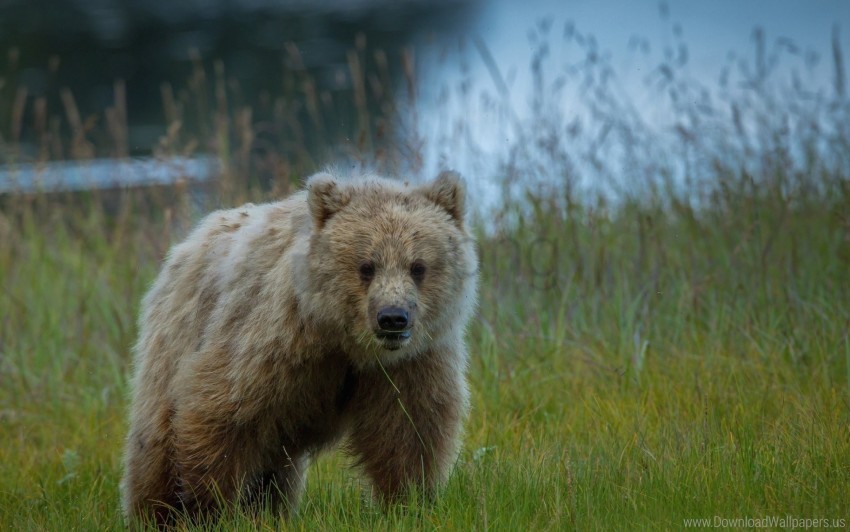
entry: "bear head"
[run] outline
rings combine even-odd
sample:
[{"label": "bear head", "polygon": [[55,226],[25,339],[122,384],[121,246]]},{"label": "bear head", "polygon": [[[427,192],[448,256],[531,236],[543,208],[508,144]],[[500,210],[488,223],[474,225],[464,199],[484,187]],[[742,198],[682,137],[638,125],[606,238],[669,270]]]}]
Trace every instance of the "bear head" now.
[{"label": "bear head", "polygon": [[475,306],[478,266],[474,243],[465,225],[465,188],[455,172],[443,172],[434,180],[419,187],[377,177],[343,180],[326,173],[317,174],[307,181],[307,197],[311,227],[307,272],[311,313],[314,319],[327,323],[329,334],[341,334],[340,343],[356,364],[365,365],[378,361],[388,363],[432,349],[440,349],[440,342],[458,342]]}]

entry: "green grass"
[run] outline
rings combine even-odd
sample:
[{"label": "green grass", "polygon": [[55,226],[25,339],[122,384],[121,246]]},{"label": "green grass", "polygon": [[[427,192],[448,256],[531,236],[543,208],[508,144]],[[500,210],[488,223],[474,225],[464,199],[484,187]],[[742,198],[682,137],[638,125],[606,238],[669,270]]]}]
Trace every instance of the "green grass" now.
[{"label": "green grass", "polygon": [[[680,203],[663,209],[648,202],[630,202],[615,211],[576,209],[566,213],[532,197],[530,210],[511,206],[515,223],[481,238],[482,277],[480,310],[470,332],[473,404],[461,459],[443,495],[432,506],[415,500],[386,512],[369,504],[357,475],[339,455],[329,454],[312,467],[300,515],[286,525],[296,529],[490,528],[503,530],[681,528],[685,518],[786,516],[847,519],[850,496],[850,343],[847,332],[850,321],[850,197],[836,178],[825,192],[785,197],[733,193],[697,210]],[[126,429],[126,385],[137,305],[173,235],[169,223],[138,216],[107,216],[94,204],[82,209],[47,199],[35,204],[4,204],[0,225],[0,530],[121,529],[118,496],[122,439]],[[220,529],[274,529],[284,524],[273,515],[252,518],[240,513],[220,521]]]}]

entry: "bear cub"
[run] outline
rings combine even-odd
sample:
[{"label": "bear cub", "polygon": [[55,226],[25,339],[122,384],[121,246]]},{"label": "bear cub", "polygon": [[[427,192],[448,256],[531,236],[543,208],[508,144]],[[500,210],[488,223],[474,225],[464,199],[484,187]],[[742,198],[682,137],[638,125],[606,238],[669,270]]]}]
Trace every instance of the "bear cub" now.
[{"label": "bear cub", "polygon": [[166,525],[184,511],[190,516],[209,515],[224,504],[265,502],[289,512],[296,509],[311,457],[341,441],[370,482],[377,500],[392,503],[414,486],[432,495],[446,480],[457,457],[462,425],[468,406],[464,332],[476,302],[478,264],[473,241],[465,224],[465,191],[457,174],[444,171],[433,181],[419,187],[373,176],[344,180],[324,172],[309,179],[305,190],[278,202],[215,212],[206,217],[184,242],[174,246],[142,304],[139,339],[136,343],[129,430],[125,446],[122,502],[125,515]]}]

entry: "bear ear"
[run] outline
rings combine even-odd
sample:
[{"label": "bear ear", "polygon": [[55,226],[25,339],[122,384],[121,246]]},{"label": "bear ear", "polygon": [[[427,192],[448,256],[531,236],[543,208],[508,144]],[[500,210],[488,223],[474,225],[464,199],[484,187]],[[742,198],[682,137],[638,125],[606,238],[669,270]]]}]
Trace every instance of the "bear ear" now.
[{"label": "bear ear", "polygon": [[458,226],[462,226],[465,214],[465,189],[462,181],[458,173],[453,171],[442,171],[434,181],[425,185],[420,189],[428,199],[444,209],[449,213]]},{"label": "bear ear", "polygon": [[307,182],[308,200],[308,205],[310,213],[318,229],[322,228],[328,219],[348,204],[350,199],[350,194],[339,186],[335,178],[331,175],[327,173],[318,173],[309,178]]}]

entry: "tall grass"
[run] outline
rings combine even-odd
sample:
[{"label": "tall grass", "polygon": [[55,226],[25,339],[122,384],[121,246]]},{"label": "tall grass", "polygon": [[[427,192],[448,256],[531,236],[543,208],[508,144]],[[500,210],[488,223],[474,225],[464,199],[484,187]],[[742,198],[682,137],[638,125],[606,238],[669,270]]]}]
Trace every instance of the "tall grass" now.
[{"label": "tall grass", "polygon": [[[481,304],[470,333],[473,404],[462,454],[444,495],[433,505],[412,500],[383,512],[363,497],[364,486],[339,455],[324,456],[312,469],[300,515],[284,526],[300,529],[565,529],[682,528],[688,518],[785,517],[830,519],[829,524],[846,527],[850,480],[850,176],[847,94],[843,88],[841,48],[836,44],[834,85],[828,89],[786,86],[764,69],[737,65],[739,75],[755,72],[750,88],[709,87],[710,101],[679,97],[700,92],[692,80],[678,78],[676,56],[658,65],[659,93],[678,103],[670,129],[649,128],[603,80],[606,67],[590,37],[573,30],[563,38],[576,40],[587,56],[563,83],[538,82],[536,110],[525,118],[510,112],[510,99],[491,98],[518,140],[494,161],[506,195],[477,222],[482,263]],[[98,195],[0,197],[0,527],[4,529],[121,529],[117,489],[126,405],[126,381],[138,303],[169,244],[179,239],[193,215],[187,189],[164,192],[124,191],[115,203]],[[212,202],[266,199],[284,193],[317,164],[321,151],[289,129],[259,153],[250,146],[264,131],[248,102],[234,106],[223,81],[204,86],[200,61],[186,92],[211,90],[218,99],[197,110],[212,126],[190,132],[187,107],[164,85],[165,103],[174,117],[159,149],[162,156],[201,149],[219,154],[225,170]],[[423,149],[419,135],[388,134],[393,112],[411,132],[417,83],[411,51],[404,54],[408,75],[385,114],[372,115],[365,99],[395,92],[381,70],[382,59],[360,43],[348,57],[353,79],[363,74],[354,106],[358,136],[341,148],[392,170]],[[322,90],[301,73],[293,74],[297,94],[281,96],[281,102],[303,102],[308,114],[314,97],[314,125],[324,123]],[[236,513],[216,524],[219,529],[275,529],[285,525],[275,516]],[[596,110],[590,117],[569,116],[558,91],[576,82]],[[531,74],[548,80],[545,31],[540,27]],[[592,194],[581,184],[626,176],[631,188]],[[262,161],[276,157],[278,173],[263,181]],[[767,45],[757,38],[754,65],[766,64]],[[304,115],[293,115],[281,122],[297,130]],[[475,52],[488,57],[483,42]]]}]

